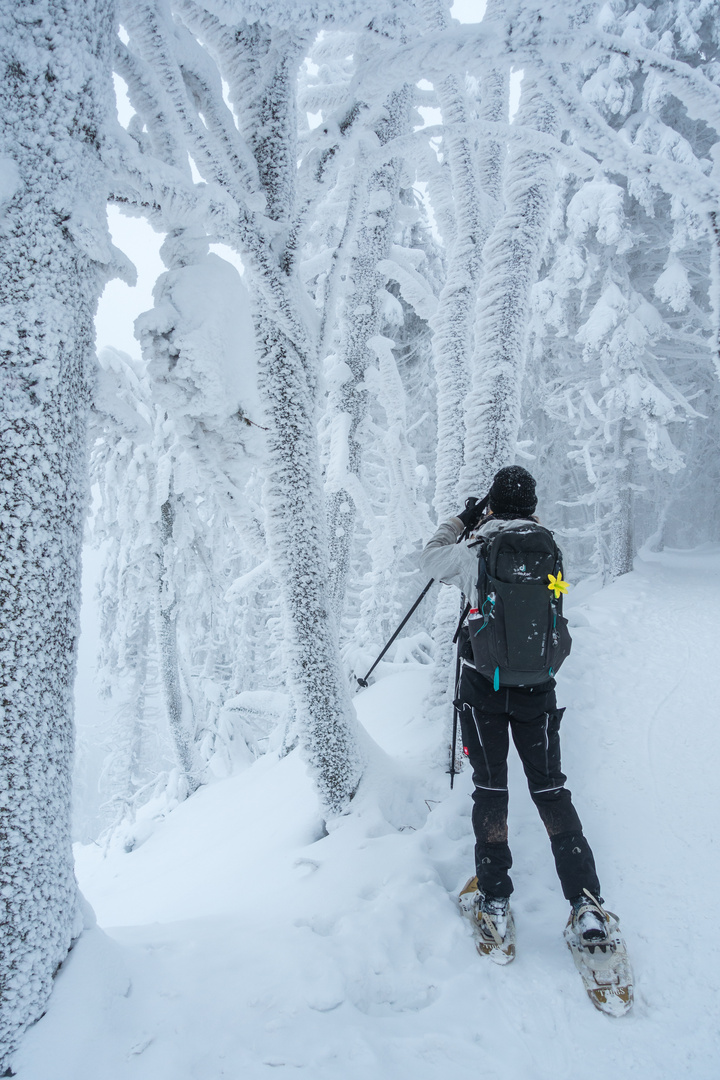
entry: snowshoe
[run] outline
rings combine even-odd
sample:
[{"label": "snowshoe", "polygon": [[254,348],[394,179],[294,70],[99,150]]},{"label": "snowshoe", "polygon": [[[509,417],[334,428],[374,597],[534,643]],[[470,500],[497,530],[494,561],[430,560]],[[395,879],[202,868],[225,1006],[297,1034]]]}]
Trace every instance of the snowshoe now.
[{"label": "snowshoe", "polygon": [[461,911],[469,920],[473,928],[473,934],[478,952],[500,965],[505,965],[515,958],[515,926],[508,899],[485,896],[479,888],[476,876],[468,881],[459,894],[459,900]]},{"label": "snowshoe", "polygon": [[564,932],[564,937],[591,1001],[596,1008],[607,1015],[618,1017],[628,1012],[633,1006],[633,975],[624,939],[619,929],[619,921],[617,916],[603,908],[599,901],[586,891],[586,898],[573,903],[573,907]]}]

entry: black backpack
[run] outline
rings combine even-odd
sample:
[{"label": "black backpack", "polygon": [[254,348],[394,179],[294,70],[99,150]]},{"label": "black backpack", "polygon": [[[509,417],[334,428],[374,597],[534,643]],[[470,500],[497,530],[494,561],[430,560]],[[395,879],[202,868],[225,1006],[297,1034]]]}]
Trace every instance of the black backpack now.
[{"label": "black backpack", "polygon": [[532,520],[505,528],[477,542],[479,563],[478,586],[478,609],[470,609],[467,622],[474,663],[478,671],[493,682],[494,687],[533,685],[545,682],[554,676],[571,649],[571,639],[566,620],[562,614],[562,591],[557,598],[550,586],[550,575],[556,577],[562,570],[562,556],[551,532]]}]

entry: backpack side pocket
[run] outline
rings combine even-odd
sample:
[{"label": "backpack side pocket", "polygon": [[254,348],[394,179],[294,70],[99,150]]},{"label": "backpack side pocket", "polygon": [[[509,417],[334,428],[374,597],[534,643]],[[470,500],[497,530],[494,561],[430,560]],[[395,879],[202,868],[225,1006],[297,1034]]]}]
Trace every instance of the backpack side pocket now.
[{"label": "backpack side pocket", "polygon": [[502,619],[498,619],[496,609],[497,598],[495,593],[489,591],[482,602],[482,607],[471,611],[468,616],[468,621],[469,638],[476,669],[488,678],[493,678],[495,670],[500,664],[497,637],[498,630],[502,625]]},{"label": "backpack side pocket", "polygon": [[547,662],[551,674],[555,674],[570,653],[572,642],[567,619],[561,614],[561,610],[556,604],[550,603],[550,624],[548,637]]}]

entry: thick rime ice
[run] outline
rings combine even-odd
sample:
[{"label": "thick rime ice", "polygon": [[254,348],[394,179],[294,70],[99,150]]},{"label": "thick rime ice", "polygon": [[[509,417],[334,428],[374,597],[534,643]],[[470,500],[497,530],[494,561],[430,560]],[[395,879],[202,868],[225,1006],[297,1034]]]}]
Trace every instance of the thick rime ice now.
[{"label": "thick rime ice", "polygon": [[72,749],[72,699],[79,599],[80,550],[86,497],[86,418],[90,395],[95,308],[105,280],[113,271],[113,254],[105,225],[106,178],[100,168],[98,150],[111,107],[110,56],[112,4],[103,0],[79,4],[48,0],[21,5],[5,1],[0,6],[0,40],[2,152],[2,312],[0,331],[3,383],[0,403],[2,562],[0,566],[0,663],[3,687],[0,768],[0,842],[2,914],[0,936],[0,1067],[3,1071],[20,1032],[44,1011],[53,976],[80,928],[70,845],[70,785]]}]

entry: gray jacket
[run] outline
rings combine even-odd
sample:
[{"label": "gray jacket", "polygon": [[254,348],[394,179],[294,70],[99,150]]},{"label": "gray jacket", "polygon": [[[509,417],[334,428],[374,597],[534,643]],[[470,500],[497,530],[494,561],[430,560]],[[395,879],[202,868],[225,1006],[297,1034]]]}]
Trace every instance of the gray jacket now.
[{"label": "gray jacket", "polygon": [[477,548],[469,548],[468,544],[480,537],[489,537],[508,527],[526,524],[528,518],[507,520],[491,517],[480,528],[473,533],[468,541],[458,544],[457,542],[465,527],[460,518],[453,517],[440,525],[423,550],[420,556],[420,565],[426,577],[457,586],[470,602],[472,607],[477,607],[478,601],[477,589],[478,567]]}]

